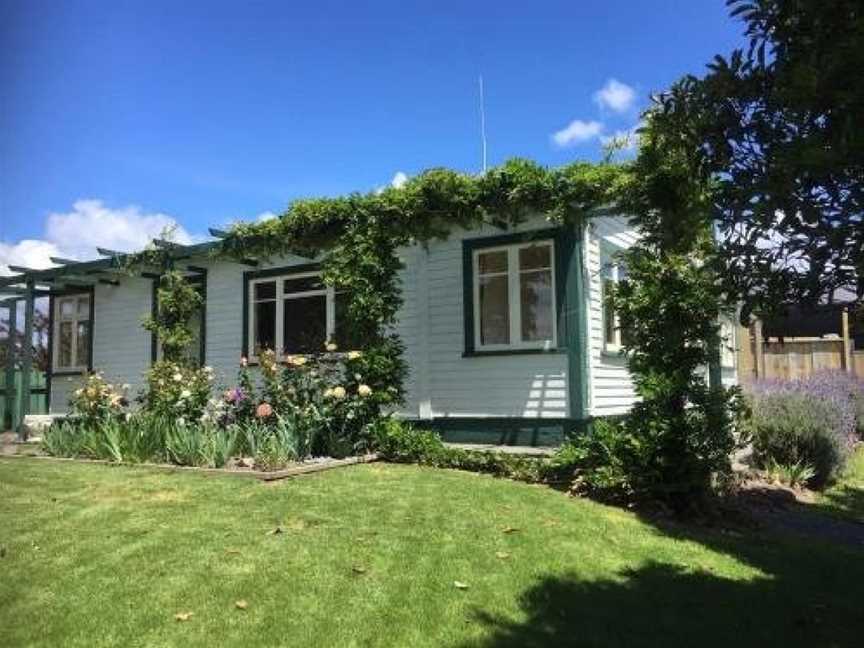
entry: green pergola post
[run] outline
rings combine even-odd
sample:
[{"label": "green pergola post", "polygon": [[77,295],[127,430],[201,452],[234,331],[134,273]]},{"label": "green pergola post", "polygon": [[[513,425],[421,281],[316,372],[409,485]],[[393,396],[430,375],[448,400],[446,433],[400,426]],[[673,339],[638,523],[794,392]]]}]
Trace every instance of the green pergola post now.
[{"label": "green pergola post", "polygon": [[22,335],[21,397],[19,404],[19,420],[18,435],[20,441],[26,441],[26,429],[24,423],[25,416],[30,412],[31,384],[31,374],[33,355],[33,345],[32,341],[33,335],[34,307],[34,279],[28,278],[26,284],[26,288],[24,297],[25,301],[24,324]]},{"label": "green pergola post", "polygon": [[17,403],[16,396],[15,373],[15,336],[17,325],[17,300],[13,298],[8,300],[3,304],[8,308],[9,326],[8,334],[6,343],[7,349],[5,372],[5,411],[9,413],[10,421],[10,425],[14,427],[16,419],[16,409]]}]

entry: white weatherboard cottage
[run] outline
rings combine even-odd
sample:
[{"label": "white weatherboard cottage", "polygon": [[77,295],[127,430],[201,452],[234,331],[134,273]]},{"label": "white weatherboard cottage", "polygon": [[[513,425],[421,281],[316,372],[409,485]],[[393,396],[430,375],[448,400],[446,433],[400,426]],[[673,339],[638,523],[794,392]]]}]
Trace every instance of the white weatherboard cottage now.
[{"label": "white weatherboard cottage", "polygon": [[[619,354],[620,332],[603,296],[610,284],[624,277],[625,269],[616,264],[615,253],[630,246],[637,237],[624,217],[602,215],[574,227],[553,226],[539,218],[510,231],[491,227],[454,233],[447,240],[401,249],[403,304],[396,330],[405,343],[410,374],[406,385],[408,397],[399,414],[443,431],[445,438],[496,443],[553,444],[590,417],[627,413],[635,398],[625,358]],[[206,302],[195,325],[199,333],[195,348],[202,363],[214,368],[218,383],[233,384],[240,357],[266,346],[292,353],[321,349],[326,339],[346,340],[351,334],[340,326],[343,297],[320,283],[317,264],[298,257],[235,261],[209,255],[214,244],[171,248],[177,266],[197,282]],[[62,413],[84,370],[100,370],[112,383],[129,383],[133,394],[141,387],[144,373],[159,354],[159,344],[140,324],[155,306],[155,275],[126,276],[110,270],[116,260],[108,250],[99,250],[108,258],[22,274],[17,280],[50,295],[51,316],[50,412]],[[723,382],[735,381],[734,354],[724,352]]]}]

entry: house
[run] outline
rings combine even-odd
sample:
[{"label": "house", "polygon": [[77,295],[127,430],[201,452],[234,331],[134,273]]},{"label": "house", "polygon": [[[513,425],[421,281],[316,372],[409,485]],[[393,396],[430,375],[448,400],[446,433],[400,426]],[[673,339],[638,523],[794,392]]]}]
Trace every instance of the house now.
[{"label": "house", "polygon": [[[491,227],[452,233],[449,239],[401,249],[403,303],[396,331],[405,343],[408,366],[407,399],[399,414],[442,431],[447,439],[544,445],[560,442],[564,433],[595,417],[627,413],[635,397],[615,318],[603,294],[627,273],[615,256],[637,239],[623,216],[599,215],[578,226],[554,226],[540,217],[509,231]],[[184,247],[157,241],[197,284],[206,301],[197,322],[196,352],[201,362],[214,368],[219,383],[232,384],[240,358],[264,346],[296,353],[322,348],[326,339],[345,340],[350,333],[339,326],[343,297],[320,282],[316,262],[298,257],[230,260],[209,254],[219,241]],[[58,259],[60,267],[36,271],[20,268],[21,275],[0,280],[0,286],[24,285],[20,293],[30,305],[34,294],[49,295],[51,324],[49,391],[51,413],[62,413],[83,372],[100,369],[111,382],[129,384],[133,392],[141,387],[144,373],[159,354],[159,342],[140,326],[143,318],[154,309],[158,274],[127,276],[117,271],[119,253],[101,249],[102,260],[77,263]],[[722,370],[725,382],[736,380],[733,354]]]}]

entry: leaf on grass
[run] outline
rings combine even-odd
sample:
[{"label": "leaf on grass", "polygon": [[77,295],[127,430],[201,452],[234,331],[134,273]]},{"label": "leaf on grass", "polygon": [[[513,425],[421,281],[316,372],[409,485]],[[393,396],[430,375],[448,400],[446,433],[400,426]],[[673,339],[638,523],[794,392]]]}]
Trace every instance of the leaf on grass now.
[{"label": "leaf on grass", "polygon": [[466,583],[458,581],[454,581],[454,586],[458,589],[463,590],[467,590],[470,586]]},{"label": "leaf on grass", "polygon": [[509,558],[510,557],[510,553],[502,551],[497,551],[495,554],[498,559],[505,560]]},{"label": "leaf on grass", "polygon": [[284,532],[281,526],[276,526],[275,528],[267,532],[268,535],[276,535],[281,534]]},{"label": "leaf on grass", "polygon": [[225,554],[238,555],[242,552],[239,549],[231,548],[228,549],[227,548]]},{"label": "leaf on grass", "polygon": [[242,610],[246,610],[248,608],[248,604],[246,600],[239,600],[235,601],[235,608]]},{"label": "leaf on grass", "polygon": [[183,622],[187,621],[192,617],[194,613],[190,611],[185,612],[180,612],[174,615],[175,621]]},{"label": "leaf on grass", "polygon": [[508,534],[514,533],[519,531],[520,529],[516,527],[507,526],[502,529],[503,533]]},{"label": "leaf on grass", "polygon": [[355,565],[355,566],[352,567],[352,571],[357,574],[363,574],[367,571],[365,567]]}]

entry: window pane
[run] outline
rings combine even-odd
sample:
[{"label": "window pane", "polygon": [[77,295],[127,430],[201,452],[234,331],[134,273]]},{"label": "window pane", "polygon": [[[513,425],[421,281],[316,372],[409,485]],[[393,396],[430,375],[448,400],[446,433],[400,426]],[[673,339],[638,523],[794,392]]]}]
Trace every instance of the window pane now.
[{"label": "window pane", "polygon": [[80,297],[77,301],[77,312],[78,318],[83,319],[89,319],[89,297]]},{"label": "window pane", "polygon": [[276,285],[275,280],[271,282],[267,282],[255,284],[254,289],[254,300],[271,299],[275,299],[276,295]]},{"label": "window pane", "polygon": [[335,296],[335,325],[334,340],[340,351],[355,350],[360,350],[364,348],[364,342],[356,327],[352,326],[347,315],[349,296],[345,293],[337,293]]},{"label": "window pane", "polygon": [[480,315],[480,345],[505,344],[510,343],[509,321],[508,276],[481,277],[479,283]]},{"label": "window pane", "polygon": [[63,318],[74,317],[76,313],[76,303],[74,299],[64,299],[60,301],[60,316]]},{"label": "window pane", "polygon": [[59,342],[58,367],[72,367],[72,346],[73,326],[71,322],[61,322],[59,329]]},{"label": "window pane", "polygon": [[326,338],[326,296],[315,296],[284,300],[283,340],[285,353],[298,353],[319,352],[323,351]]},{"label": "window pane", "polygon": [[551,246],[547,245],[538,245],[536,246],[526,247],[519,249],[519,264],[520,270],[551,268]]},{"label": "window pane", "polygon": [[76,358],[75,365],[79,367],[86,367],[88,364],[90,327],[89,322],[79,322],[77,326],[77,335]]},{"label": "window pane", "polygon": [[520,273],[521,314],[521,333],[523,342],[551,340],[553,336],[553,319],[554,315],[551,270]]},{"label": "window pane", "polygon": [[508,267],[507,250],[482,253],[478,255],[478,271],[480,275],[484,274],[502,272],[506,272]]},{"label": "window pane", "polygon": [[319,276],[310,276],[306,277],[293,278],[284,280],[283,289],[286,294],[324,289],[324,285]]},{"label": "window pane", "polygon": [[603,281],[603,288],[602,292],[603,298],[603,312],[604,340],[607,345],[614,345],[618,344],[617,333],[615,326],[615,315],[610,298],[614,289],[615,285],[613,281],[607,279]]},{"label": "window pane", "polygon": [[254,304],[253,313],[253,328],[254,334],[253,347],[253,351],[256,352],[262,349],[274,349],[275,343],[276,313],[276,301],[267,301]]}]

